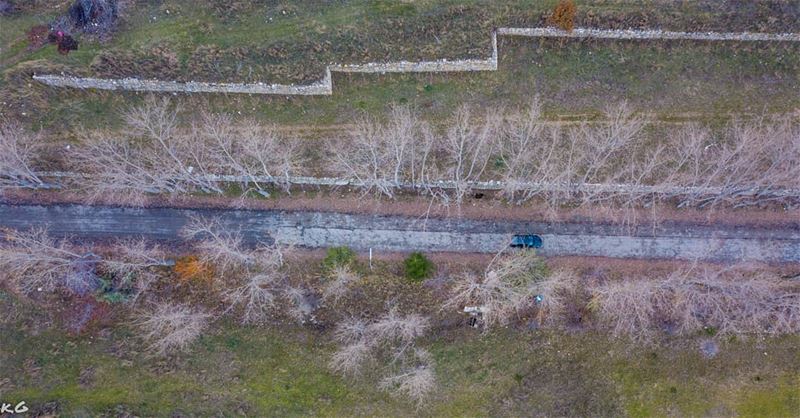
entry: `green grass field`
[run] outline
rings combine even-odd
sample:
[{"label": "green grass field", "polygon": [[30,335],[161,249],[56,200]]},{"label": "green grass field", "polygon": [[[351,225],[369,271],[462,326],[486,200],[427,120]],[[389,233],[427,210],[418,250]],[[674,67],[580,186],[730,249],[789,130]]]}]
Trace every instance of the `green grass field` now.
[{"label": "green grass field", "polygon": [[[66,56],[57,54],[53,45],[27,52],[25,32],[33,23],[47,23],[55,13],[1,18],[0,63],[4,107],[0,112],[27,120],[33,128],[52,128],[58,136],[79,127],[115,126],[117,110],[139,100],[136,94],[86,92],[49,88],[29,81],[33,72],[60,72],[111,77],[132,76],[194,80],[309,82],[320,78],[328,62],[353,63],[375,61],[486,57],[490,54],[489,35],[492,26],[538,26],[554,2],[477,2],[428,1],[408,3],[349,1],[313,6],[303,3],[226,3],[207,1],[207,7],[196,7],[194,2],[172,0],[153,5],[137,4],[110,42],[99,42],[83,35],[80,49]],[[566,116],[599,112],[608,102],[627,100],[663,119],[729,118],[732,113],[784,112],[797,108],[800,67],[800,47],[789,44],[746,43],[561,41],[500,38],[500,71],[491,74],[336,75],[333,97],[278,97],[227,95],[177,96],[189,109],[201,102],[216,110],[254,116],[264,121],[303,125],[348,123],[361,112],[380,113],[393,103],[412,103],[434,118],[450,113],[454,107],[464,103],[482,107],[490,103],[516,106],[540,95],[549,114]],[[662,2],[651,2],[659,8],[622,0],[580,3],[579,24],[608,27],[644,26],[674,29],[763,30],[794,30],[789,22],[770,25],[767,5],[741,11],[704,4],[677,6]]]},{"label": "green grass field", "polygon": [[141,416],[201,415],[296,416],[377,416],[519,416],[523,415],[680,416],[724,415],[789,417],[800,411],[798,337],[765,341],[730,341],[721,343],[720,355],[710,360],[699,354],[699,340],[668,341],[659,347],[641,347],[589,333],[557,333],[541,331],[502,330],[485,335],[468,328],[447,331],[424,343],[434,354],[439,387],[428,404],[418,411],[413,404],[378,391],[368,378],[356,381],[339,377],[327,370],[327,360],[333,349],[325,334],[298,328],[246,328],[222,322],[192,346],[192,352],[165,360],[146,357],[130,329],[116,326],[111,333],[78,337],[47,329],[35,336],[7,324],[1,327],[5,340],[0,350],[0,374],[8,379],[0,389],[3,400],[24,401],[34,409],[54,409],[65,416],[93,416],[126,412]]},{"label": "green grass field", "polygon": [[[150,356],[130,319],[130,306],[112,303],[110,312],[78,335],[64,331],[76,320],[64,301],[43,306],[0,291],[0,333],[5,337],[0,347],[0,399],[16,403],[23,400],[36,412],[56,412],[64,416],[89,416],[129,414],[140,416],[523,416],[715,416],[790,417],[800,411],[800,335],[769,338],[715,336],[713,331],[682,337],[660,336],[649,345],[613,338],[587,327],[566,330],[538,329],[525,326],[499,327],[487,333],[466,326],[466,318],[440,314],[434,288],[404,279],[398,264],[378,259],[352,298],[335,311],[318,311],[323,327],[302,326],[280,321],[264,326],[242,326],[226,317],[212,324],[187,352],[165,358]],[[344,313],[377,315],[389,301],[433,317],[433,327],[417,344],[433,353],[437,386],[427,403],[420,408],[406,399],[379,390],[380,366],[355,379],[334,374],[327,365],[336,347],[332,339],[332,326]],[[164,288],[164,283],[156,287],[178,299],[213,304],[215,299],[198,288]],[[321,260],[291,266],[290,275],[321,275]],[[703,356],[701,345],[712,340],[719,346],[716,356]]]}]

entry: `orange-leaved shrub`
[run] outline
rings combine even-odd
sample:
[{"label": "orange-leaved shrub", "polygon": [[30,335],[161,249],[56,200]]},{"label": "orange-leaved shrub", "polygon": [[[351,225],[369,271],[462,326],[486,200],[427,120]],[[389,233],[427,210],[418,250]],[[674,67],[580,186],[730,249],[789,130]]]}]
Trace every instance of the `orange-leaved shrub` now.
[{"label": "orange-leaved shrub", "polygon": [[192,255],[178,258],[173,269],[181,283],[188,283],[195,282],[208,283],[212,281],[214,276],[213,267],[201,260],[197,256]]},{"label": "orange-leaved shrub", "polygon": [[574,27],[574,22],[577,9],[574,0],[561,0],[554,9],[552,14],[548,20],[549,24],[557,27],[566,31],[572,31]]}]

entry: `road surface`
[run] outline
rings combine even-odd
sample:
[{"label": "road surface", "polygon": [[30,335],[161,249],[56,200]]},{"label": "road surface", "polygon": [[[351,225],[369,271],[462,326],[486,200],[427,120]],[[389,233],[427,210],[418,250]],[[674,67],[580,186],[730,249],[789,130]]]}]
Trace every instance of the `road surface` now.
[{"label": "road surface", "polygon": [[0,226],[20,229],[46,225],[54,236],[68,235],[78,239],[101,239],[140,236],[156,240],[175,240],[180,230],[192,216],[218,217],[227,227],[241,232],[246,242],[281,243],[313,248],[346,245],[358,250],[403,251],[494,253],[508,244],[512,234],[539,234],[545,243],[539,252],[542,256],[563,256],[570,255],[630,258],[732,261],[800,262],[800,227],[796,224],[779,228],[763,228],[740,226],[709,226],[680,223],[669,223],[633,231],[613,225],[511,221],[486,221],[463,219],[423,219],[395,216],[298,211],[152,208],[131,208],[79,205],[22,205],[0,204]]}]

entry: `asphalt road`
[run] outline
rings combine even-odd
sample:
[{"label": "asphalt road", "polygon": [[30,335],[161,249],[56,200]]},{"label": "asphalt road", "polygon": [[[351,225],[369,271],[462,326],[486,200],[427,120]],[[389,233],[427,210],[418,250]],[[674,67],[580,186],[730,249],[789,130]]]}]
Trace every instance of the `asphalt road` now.
[{"label": "asphalt road", "polygon": [[512,234],[539,234],[545,242],[540,254],[546,256],[580,255],[625,258],[669,259],[731,261],[800,262],[800,226],[794,225],[773,229],[741,226],[711,226],[680,223],[663,223],[656,228],[650,227],[633,230],[617,226],[586,223],[557,223],[514,221],[503,222],[460,219],[422,219],[394,216],[295,211],[151,208],[130,208],[80,205],[22,205],[0,204],[0,226],[21,229],[47,225],[51,234],[91,240],[140,236],[156,240],[171,241],[177,239],[179,231],[192,216],[217,217],[227,227],[241,232],[246,243],[275,242],[313,248],[346,245],[358,250],[452,252],[495,253],[508,244]]}]

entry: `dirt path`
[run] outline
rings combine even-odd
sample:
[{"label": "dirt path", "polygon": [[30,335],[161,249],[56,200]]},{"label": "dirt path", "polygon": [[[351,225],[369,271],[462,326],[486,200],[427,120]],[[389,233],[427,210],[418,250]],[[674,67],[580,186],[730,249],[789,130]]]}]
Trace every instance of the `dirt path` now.
[{"label": "dirt path", "polygon": [[739,226],[713,226],[674,222],[661,224],[656,228],[629,229],[616,226],[574,222],[552,223],[520,221],[489,221],[448,218],[425,219],[399,216],[352,214],[306,211],[150,208],[130,208],[76,205],[0,205],[0,226],[12,228],[47,226],[51,233],[85,239],[101,239],[140,236],[157,240],[175,240],[181,227],[193,216],[217,217],[232,229],[240,230],[247,242],[275,242],[313,248],[346,245],[358,250],[451,252],[492,253],[504,247],[512,234],[535,233],[543,236],[544,246],[540,253],[546,256],[566,256],[571,255],[625,258],[731,261],[800,262],[800,229],[793,227],[764,228]]}]

